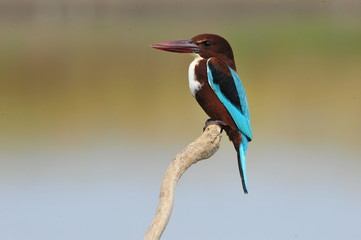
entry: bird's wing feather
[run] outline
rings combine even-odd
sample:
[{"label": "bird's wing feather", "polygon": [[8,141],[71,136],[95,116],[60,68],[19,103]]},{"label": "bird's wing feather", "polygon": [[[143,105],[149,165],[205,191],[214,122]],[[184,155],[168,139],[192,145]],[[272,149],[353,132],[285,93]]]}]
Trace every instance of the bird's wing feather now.
[{"label": "bird's wing feather", "polygon": [[217,62],[213,62],[211,57],[207,62],[207,70],[208,82],[218,98],[220,100],[232,117],[240,131],[250,140],[252,139],[252,131],[251,129],[249,112],[247,100],[244,88],[241,81],[239,77],[235,71],[229,67],[227,68],[231,74],[229,75],[223,72],[219,66],[217,66]]}]

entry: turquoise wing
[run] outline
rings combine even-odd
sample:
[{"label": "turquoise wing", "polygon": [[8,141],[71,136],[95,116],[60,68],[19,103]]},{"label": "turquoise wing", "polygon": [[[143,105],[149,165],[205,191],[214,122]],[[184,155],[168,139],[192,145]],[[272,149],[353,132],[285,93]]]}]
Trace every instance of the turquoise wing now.
[{"label": "turquoise wing", "polygon": [[208,82],[218,98],[225,107],[233,119],[240,131],[250,140],[252,139],[252,134],[248,104],[244,88],[240,79],[237,73],[233,69],[229,68],[231,76],[228,75],[222,72],[219,67],[218,67],[213,64],[208,60],[207,63],[207,70]]}]

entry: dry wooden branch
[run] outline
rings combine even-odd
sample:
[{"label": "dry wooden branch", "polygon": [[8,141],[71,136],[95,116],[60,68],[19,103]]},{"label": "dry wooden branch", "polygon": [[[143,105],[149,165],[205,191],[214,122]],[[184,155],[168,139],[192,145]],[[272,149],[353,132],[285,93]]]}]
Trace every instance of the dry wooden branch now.
[{"label": "dry wooden branch", "polygon": [[168,223],[172,212],[175,188],[178,181],[184,172],[193,164],[201,160],[211,157],[219,148],[221,137],[221,127],[217,125],[208,125],[200,137],[191,143],[174,158],[168,167],[163,178],[160,192],[160,196],[157,211],[155,216],[143,240],[159,240]]}]

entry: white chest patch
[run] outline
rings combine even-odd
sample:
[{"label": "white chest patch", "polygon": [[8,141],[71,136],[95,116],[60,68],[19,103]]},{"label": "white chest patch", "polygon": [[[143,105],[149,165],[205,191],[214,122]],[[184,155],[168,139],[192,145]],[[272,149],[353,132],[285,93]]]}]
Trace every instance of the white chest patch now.
[{"label": "white chest patch", "polygon": [[191,92],[194,98],[196,93],[196,92],[200,90],[201,89],[203,84],[202,84],[198,81],[197,81],[195,73],[195,68],[199,62],[199,61],[203,59],[203,58],[198,55],[197,55],[195,59],[193,61],[189,66],[188,76],[189,82],[189,87]]}]

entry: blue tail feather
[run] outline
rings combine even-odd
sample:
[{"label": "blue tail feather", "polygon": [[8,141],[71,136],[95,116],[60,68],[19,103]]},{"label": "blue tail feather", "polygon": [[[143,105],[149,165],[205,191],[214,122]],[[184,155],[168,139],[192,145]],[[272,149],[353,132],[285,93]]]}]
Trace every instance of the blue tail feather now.
[{"label": "blue tail feather", "polygon": [[248,188],[246,170],[246,159],[245,157],[246,151],[248,147],[248,141],[246,137],[242,133],[242,141],[240,145],[239,146],[238,155],[237,153],[239,169],[241,177],[243,190],[244,190],[244,193],[248,193]]}]

